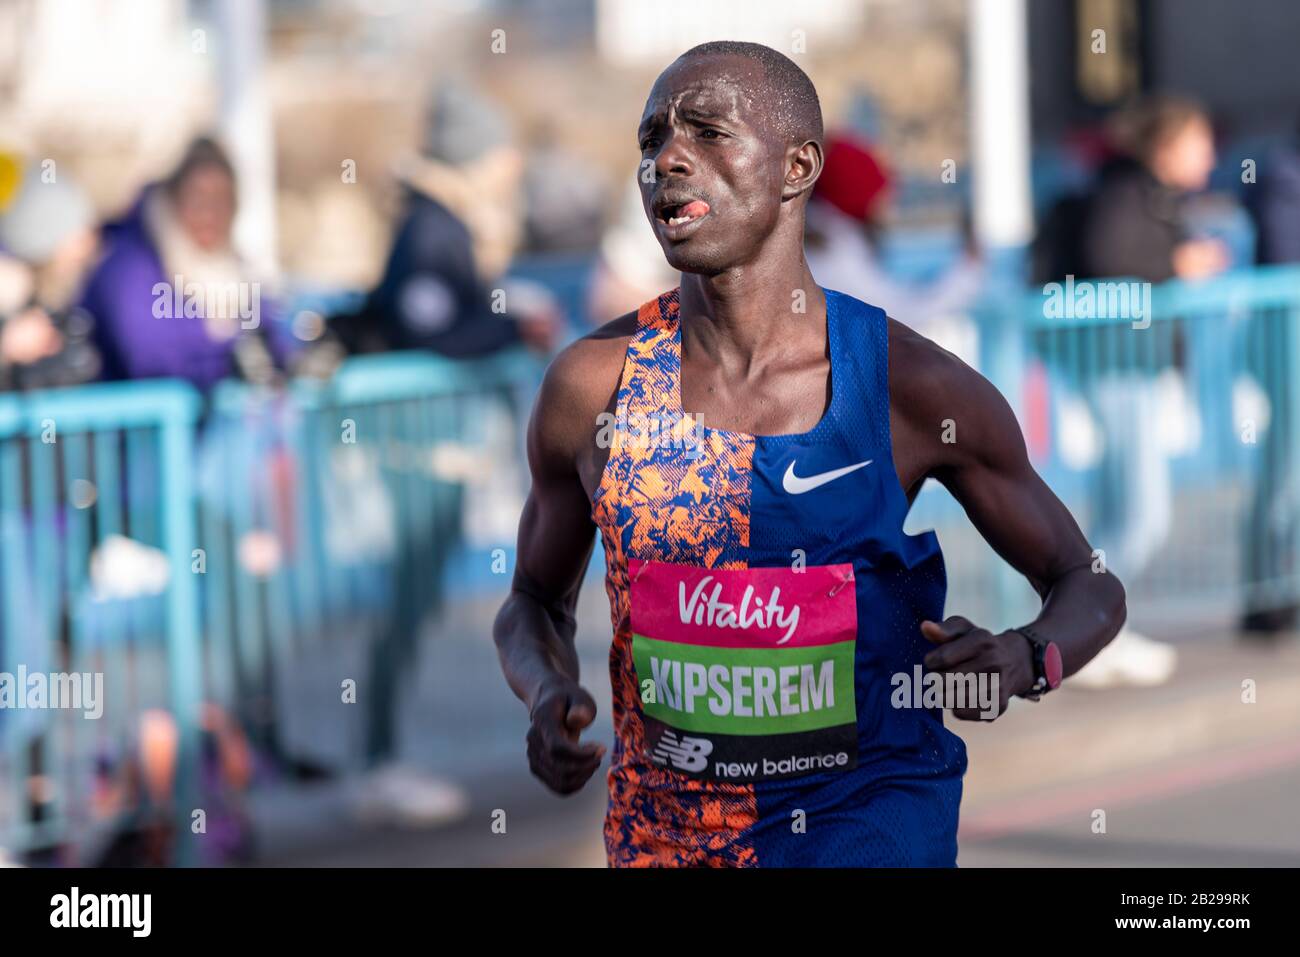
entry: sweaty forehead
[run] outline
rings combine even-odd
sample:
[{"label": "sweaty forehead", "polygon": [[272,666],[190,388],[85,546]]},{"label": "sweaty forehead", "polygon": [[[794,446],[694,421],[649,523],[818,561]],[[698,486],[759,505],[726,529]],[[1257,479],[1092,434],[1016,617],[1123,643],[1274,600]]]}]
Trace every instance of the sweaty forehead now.
[{"label": "sweaty forehead", "polygon": [[677,61],[661,74],[650,91],[642,117],[642,125],[657,116],[662,118],[671,104],[677,111],[688,111],[758,127],[765,126],[761,104],[766,83],[762,67],[742,58],[728,57],[696,57]]}]

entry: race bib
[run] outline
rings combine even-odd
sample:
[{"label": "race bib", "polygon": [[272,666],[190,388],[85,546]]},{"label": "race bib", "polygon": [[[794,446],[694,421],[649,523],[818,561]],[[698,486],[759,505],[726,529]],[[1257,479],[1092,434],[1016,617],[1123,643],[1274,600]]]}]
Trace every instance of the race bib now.
[{"label": "race bib", "polygon": [[853,570],[850,564],[790,568],[712,569],[631,559],[629,565],[634,660],[650,760],[671,770],[710,780],[749,781],[783,778],[855,767],[857,754],[854,660],[857,619]]}]

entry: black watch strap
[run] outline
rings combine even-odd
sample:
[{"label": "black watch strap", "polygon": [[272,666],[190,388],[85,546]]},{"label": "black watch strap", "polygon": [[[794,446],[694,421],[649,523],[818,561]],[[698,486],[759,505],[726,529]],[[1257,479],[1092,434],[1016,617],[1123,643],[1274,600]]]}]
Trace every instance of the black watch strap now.
[{"label": "black watch strap", "polygon": [[1044,659],[1044,654],[1049,642],[1035,631],[1028,626],[1022,626],[1011,629],[1024,637],[1031,644],[1034,673],[1034,682],[1029,690],[1019,693],[1019,696],[1032,701],[1038,701],[1044,693],[1051,690]]}]

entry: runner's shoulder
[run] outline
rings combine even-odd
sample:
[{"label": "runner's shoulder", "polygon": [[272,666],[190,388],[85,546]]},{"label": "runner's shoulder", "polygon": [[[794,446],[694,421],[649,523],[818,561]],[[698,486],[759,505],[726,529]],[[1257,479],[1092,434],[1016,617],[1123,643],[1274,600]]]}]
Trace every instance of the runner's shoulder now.
[{"label": "runner's shoulder", "polygon": [[991,382],[957,356],[899,321],[890,318],[888,322],[889,348],[889,387],[892,416],[897,420],[915,427],[927,435],[939,435],[942,421],[953,420],[970,439],[1015,423],[1014,416],[1005,400]]},{"label": "runner's shoulder", "polygon": [[981,377],[957,356],[898,320],[888,318],[889,385],[891,400],[898,411],[923,413],[937,404],[947,403],[949,397]]},{"label": "runner's shoulder", "polygon": [[602,410],[618,387],[629,341],[636,328],[637,312],[629,312],[568,344],[552,361],[543,382],[541,401],[560,403],[570,408]]}]

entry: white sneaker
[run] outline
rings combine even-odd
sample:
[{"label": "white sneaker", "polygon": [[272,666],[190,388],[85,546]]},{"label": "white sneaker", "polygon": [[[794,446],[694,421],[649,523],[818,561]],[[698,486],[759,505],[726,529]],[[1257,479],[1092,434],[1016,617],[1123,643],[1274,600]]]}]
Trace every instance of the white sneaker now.
[{"label": "white sneaker", "polygon": [[1150,687],[1162,684],[1171,677],[1176,666],[1177,651],[1171,644],[1154,640],[1124,627],[1115,638],[1091,661],[1066,681],[1070,687],[1098,690],[1128,686]]},{"label": "white sneaker", "polygon": [[459,819],[467,813],[470,801],[464,791],[450,781],[409,766],[391,764],[369,773],[355,783],[349,801],[353,813],[364,823],[373,825],[384,824],[412,827],[429,827]]}]

